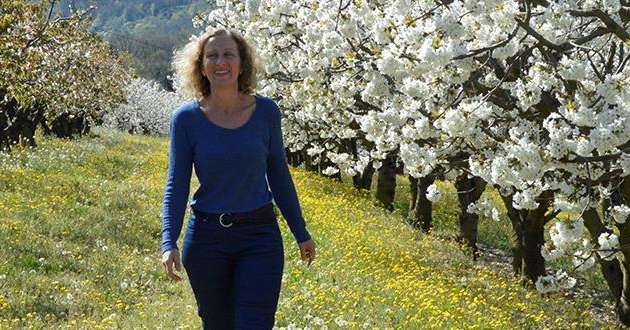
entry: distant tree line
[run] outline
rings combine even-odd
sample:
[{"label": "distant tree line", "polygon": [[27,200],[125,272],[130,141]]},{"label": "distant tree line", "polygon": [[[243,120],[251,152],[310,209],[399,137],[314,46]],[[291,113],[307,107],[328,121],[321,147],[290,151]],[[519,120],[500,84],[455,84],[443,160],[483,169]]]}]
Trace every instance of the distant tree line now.
[{"label": "distant tree line", "polygon": [[60,4],[64,11],[68,11],[72,8],[87,8],[91,5],[97,5],[92,12],[93,20],[90,30],[98,33],[117,50],[124,51],[130,54],[131,65],[140,77],[157,81],[165,88],[172,91],[172,84],[168,78],[170,74],[170,60],[174,49],[183,45],[195,31],[191,20],[198,12],[210,9],[208,1],[200,0],[193,0],[123,1],[109,0],[105,1],[83,0],[63,0]]},{"label": "distant tree line", "polygon": [[0,61],[2,68],[0,79],[0,150],[8,150],[15,144],[35,146],[34,136],[37,127],[41,127],[44,134],[52,134],[59,137],[66,137],[88,133],[91,126],[99,123],[104,112],[125,100],[123,88],[130,76],[125,60],[97,35],[86,30],[90,23],[89,10],[73,11],[66,15],[55,10],[59,4],[55,1],[28,2],[0,0]]}]

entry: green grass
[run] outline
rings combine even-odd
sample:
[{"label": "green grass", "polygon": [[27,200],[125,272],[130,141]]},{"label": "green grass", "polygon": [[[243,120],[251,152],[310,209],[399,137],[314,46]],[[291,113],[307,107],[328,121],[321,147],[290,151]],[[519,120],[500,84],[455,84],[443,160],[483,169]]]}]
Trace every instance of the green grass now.
[{"label": "green grass", "polygon": [[[497,190],[489,186],[483,194],[491,198],[495,206],[500,210],[501,216],[499,221],[481,216],[479,221],[478,234],[478,242],[486,246],[500,249],[511,255],[511,249],[513,245],[513,232],[505,207]],[[456,189],[451,183],[438,181],[437,183],[444,196],[439,202],[433,205],[433,222],[434,226],[432,235],[444,238],[454,239],[459,232],[458,217],[459,208]],[[569,257],[565,257],[546,263],[548,269],[564,269],[573,277],[578,279],[578,287],[590,292],[595,292],[606,299],[612,299],[603,275],[597,265],[584,272],[570,272],[575,267]],[[408,214],[410,203],[410,184],[407,177],[399,175],[396,179],[397,183],[394,207],[396,214],[404,215]],[[352,181],[350,177],[342,177],[344,184],[351,185]],[[377,176],[375,176],[372,183],[372,191],[376,191]],[[372,192],[371,200],[376,201]],[[547,229],[551,226],[553,222],[547,224]]]},{"label": "green grass", "polygon": [[[167,138],[134,136],[98,129],[96,135],[71,141],[39,137],[40,145],[35,150],[17,149],[10,155],[0,155],[0,257],[0,328],[199,328],[195,302],[187,282],[173,283],[166,278],[160,260],[160,217],[167,164]],[[286,261],[276,325],[318,328],[325,324],[330,328],[481,328],[485,329],[600,328],[610,326],[589,315],[590,299],[584,297],[567,300],[564,293],[543,296],[521,287],[508,271],[472,262],[454,242],[444,238],[456,231],[456,210],[451,208],[453,196],[437,205],[435,219],[436,235],[428,236],[415,232],[404,221],[405,186],[400,184],[396,212],[391,214],[375,206],[369,194],[358,193],[348,184],[341,184],[299,169],[292,169],[306,221],[318,248],[318,258],[309,268],[299,260],[299,252],[283,220],[281,226],[284,238]],[[509,233],[503,223],[482,220],[482,243],[509,246]],[[198,186],[194,178],[191,192]]]}]

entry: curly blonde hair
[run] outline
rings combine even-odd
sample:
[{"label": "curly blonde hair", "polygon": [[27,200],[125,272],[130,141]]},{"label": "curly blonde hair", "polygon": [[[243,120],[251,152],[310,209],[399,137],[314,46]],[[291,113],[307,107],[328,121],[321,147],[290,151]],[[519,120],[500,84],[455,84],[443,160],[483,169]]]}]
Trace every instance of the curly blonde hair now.
[{"label": "curly blonde hair", "polygon": [[210,83],[207,78],[202,75],[203,69],[203,53],[205,45],[210,38],[220,34],[225,33],[233,39],[237,45],[241,62],[240,64],[242,71],[238,78],[238,90],[243,93],[250,94],[254,91],[257,81],[258,66],[256,57],[252,48],[246,40],[236,31],[223,29],[211,29],[199,36],[190,40],[182,49],[175,51],[172,63],[177,80],[176,85],[184,93],[195,98],[200,99],[210,94]]}]

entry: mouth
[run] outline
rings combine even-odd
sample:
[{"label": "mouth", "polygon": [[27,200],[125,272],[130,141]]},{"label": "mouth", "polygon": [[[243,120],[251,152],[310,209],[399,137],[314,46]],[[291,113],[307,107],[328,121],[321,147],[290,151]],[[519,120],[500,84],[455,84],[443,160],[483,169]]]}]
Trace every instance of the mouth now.
[{"label": "mouth", "polygon": [[214,72],[214,75],[218,77],[222,77],[229,76],[230,72],[229,70],[218,70]]}]

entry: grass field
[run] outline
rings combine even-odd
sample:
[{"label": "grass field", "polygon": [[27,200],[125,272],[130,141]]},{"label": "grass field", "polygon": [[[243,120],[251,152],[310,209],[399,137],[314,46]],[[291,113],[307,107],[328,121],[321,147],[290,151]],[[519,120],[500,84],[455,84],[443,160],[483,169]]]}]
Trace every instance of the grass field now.
[{"label": "grass field", "polygon": [[[0,155],[0,258],[0,328],[129,328],[171,328],[192,329],[200,326],[192,293],[186,281],[175,283],[167,280],[160,262],[160,217],[167,164],[167,138],[144,137],[98,129],[96,135],[72,141],[38,138],[40,146],[34,150],[17,149],[10,155]],[[567,299],[563,293],[546,296],[521,288],[508,272],[481,262],[475,264],[448,238],[456,229],[455,195],[451,194],[436,206],[435,220],[436,234],[431,237],[414,232],[404,221],[407,188],[401,178],[396,212],[391,214],[375,206],[369,195],[356,193],[347,183],[342,184],[299,169],[291,169],[306,220],[318,249],[318,258],[309,268],[299,260],[299,252],[284,221],[281,226],[284,238],[286,261],[276,326],[305,328],[456,329],[545,329],[613,328],[613,324],[605,324],[590,314],[591,299],[579,296]],[[509,223],[481,219],[481,242],[501,247],[509,246]],[[586,276],[585,285],[597,286],[597,275]],[[191,193],[198,185],[194,178]]]},{"label": "grass field", "polygon": [[[494,188],[488,186],[484,194],[491,198],[494,205],[501,211],[501,220],[497,221],[484,217],[480,217],[478,239],[479,243],[485,246],[501,249],[506,253],[511,253],[513,230],[507,217],[506,210],[499,194]],[[438,181],[437,185],[443,193],[443,198],[434,206],[433,220],[434,226],[432,235],[446,239],[454,239],[459,232],[458,221],[458,215],[459,209],[456,190],[452,183]],[[588,291],[593,291],[604,298],[612,297],[597,265],[584,272],[576,272],[569,274],[578,279],[578,287]],[[398,176],[394,206],[396,213],[402,216],[408,214],[410,190],[408,179],[404,176]],[[568,257],[555,260],[547,263],[547,268],[554,269],[562,269],[569,271],[575,267]],[[350,177],[343,177],[343,182],[349,186],[353,183]],[[376,176],[372,183],[372,191],[376,191]],[[565,213],[561,213],[558,217],[566,217]],[[553,221],[545,226],[549,229]]]}]

